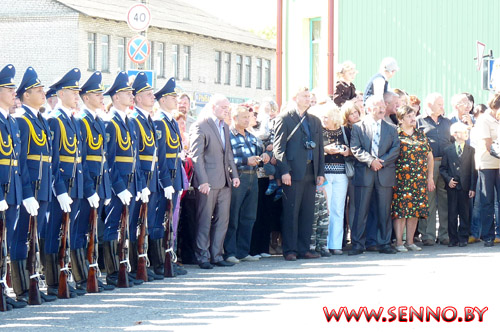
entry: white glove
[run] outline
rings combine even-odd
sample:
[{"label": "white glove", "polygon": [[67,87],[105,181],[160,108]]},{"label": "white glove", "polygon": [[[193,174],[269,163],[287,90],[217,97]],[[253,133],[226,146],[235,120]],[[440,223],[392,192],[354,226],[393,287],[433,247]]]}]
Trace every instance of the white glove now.
[{"label": "white glove", "polygon": [[130,201],[133,196],[132,195],[126,188],[125,190],[117,194],[118,197],[121,201],[123,205],[130,205]]},{"label": "white glove", "polygon": [[5,199],[1,201],[0,202],[0,212],[6,211],[8,209],[8,205]]},{"label": "white glove", "polygon": [[58,200],[62,211],[66,213],[72,212],[71,211],[71,205],[73,202],[73,201],[68,194],[69,193],[62,193],[64,194],[57,195],[57,200]]},{"label": "white glove", "polygon": [[111,200],[112,199],[107,198],[109,199],[105,199],[104,204],[104,206],[108,206],[110,204]]},{"label": "white glove", "polygon": [[171,200],[174,193],[175,193],[175,188],[174,190],[173,186],[169,186],[165,188],[164,189],[164,193],[165,197],[169,200]]},{"label": "white glove", "polygon": [[148,203],[149,201],[149,196],[151,193],[149,189],[149,188],[145,187],[141,192],[140,197],[143,203]]},{"label": "white glove", "polygon": [[100,199],[98,194],[96,193],[93,194],[93,195],[87,198],[88,201],[91,208],[93,208],[97,209],[99,206],[99,201]]},{"label": "white glove", "polygon": [[37,200],[33,197],[30,197],[23,200],[23,204],[28,213],[32,216],[37,216],[39,207],[39,204]]},{"label": "white glove", "polygon": [[178,194],[179,196],[182,195],[184,190],[182,189],[178,191]]}]

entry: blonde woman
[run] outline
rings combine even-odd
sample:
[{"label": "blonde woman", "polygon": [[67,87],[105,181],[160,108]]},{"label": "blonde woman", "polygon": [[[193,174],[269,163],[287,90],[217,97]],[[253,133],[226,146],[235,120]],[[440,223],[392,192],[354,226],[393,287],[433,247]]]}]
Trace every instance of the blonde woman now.
[{"label": "blonde woman", "polygon": [[344,224],[344,211],[348,185],[348,178],[346,174],[345,160],[351,155],[350,148],[350,143],[351,132],[349,128],[342,126],[343,118],[340,110],[334,103],[329,103],[321,106],[319,111],[321,120],[323,127],[323,135],[325,158],[325,176],[327,183],[325,187],[329,210],[329,222],[327,243],[327,247],[332,254],[342,254],[342,248]]},{"label": "blonde woman", "polygon": [[338,107],[341,107],[346,101],[351,100],[356,97],[356,90],[353,82],[358,72],[356,68],[354,63],[350,61],[347,61],[341,64],[340,64],[336,73],[337,80],[333,96],[333,100]]}]

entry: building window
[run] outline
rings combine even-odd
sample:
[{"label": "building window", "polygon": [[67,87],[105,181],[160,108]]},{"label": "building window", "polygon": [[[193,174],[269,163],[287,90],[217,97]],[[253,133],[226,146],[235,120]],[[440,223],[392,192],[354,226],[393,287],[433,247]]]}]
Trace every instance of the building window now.
[{"label": "building window", "polygon": [[243,71],[242,64],[242,56],[240,55],[236,55],[236,86],[242,86],[242,75]]},{"label": "building window", "polygon": [[119,37],[117,41],[117,58],[118,70],[120,71],[124,71],[125,69],[126,62],[125,51],[125,46],[126,42],[124,37]]},{"label": "building window", "polygon": [[231,53],[225,53],[225,83],[226,85],[230,85],[231,77]]},{"label": "building window", "polygon": [[264,66],[265,84],[265,89],[267,90],[271,90],[271,60],[264,60]]},{"label": "building window", "polygon": [[88,70],[93,71],[96,69],[96,34],[94,33],[88,33]]},{"label": "building window", "polygon": [[156,44],[157,48],[156,55],[156,61],[155,68],[157,68],[157,77],[161,77],[161,78],[165,77],[164,60],[164,50],[165,44],[160,42]]},{"label": "building window", "polygon": [[251,88],[251,71],[252,61],[250,56],[246,56],[245,59],[245,87]]},{"label": "building window", "polygon": [[215,57],[216,67],[216,74],[215,83],[220,84],[221,82],[221,53],[220,51],[216,51]]},{"label": "building window", "polygon": [[320,18],[315,18],[310,20],[310,88],[313,89],[317,87],[319,80],[320,58],[319,54],[320,44],[321,20]]},{"label": "building window", "polygon": [[101,40],[102,61],[101,71],[104,72],[109,72],[109,35],[102,35]]},{"label": "building window", "polygon": [[256,82],[256,88],[258,89],[262,89],[262,60],[261,58],[257,58],[257,65]]},{"label": "building window", "polygon": [[183,79],[187,81],[191,80],[190,79],[190,70],[191,64],[190,66],[191,52],[191,47],[189,46],[184,46],[184,68]]},{"label": "building window", "polygon": [[179,45],[172,45],[172,63],[173,69],[172,67],[172,72],[175,78],[178,79],[179,77],[179,53]]}]

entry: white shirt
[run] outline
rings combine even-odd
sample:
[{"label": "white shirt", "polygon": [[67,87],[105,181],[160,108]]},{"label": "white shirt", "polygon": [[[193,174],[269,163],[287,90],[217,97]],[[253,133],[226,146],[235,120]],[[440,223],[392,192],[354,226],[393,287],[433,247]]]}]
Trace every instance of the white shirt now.
[{"label": "white shirt", "polygon": [[23,104],[23,106],[27,107],[30,111],[32,111],[35,116],[38,116],[39,111],[27,105]]},{"label": "white shirt", "polygon": [[172,121],[173,117],[170,113],[163,109],[160,109],[162,113],[164,113],[167,117],[169,121]]},{"label": "white shirt", "polygon": [[136,106],[136,108],[147,120],[148,118],[149,115],[150,117],[150,113],[143,109]]},{"label": "white shirt", "polygon": [[[385,78],[379,77],[375,78],[372,83],[373,85],[373,95],[383,97],[384,91],[385,82],[387,81],[387,77],[383,74],[385,73],[379,73]],[[390,91],[389,86],[388,84],[388,89],[386,90]]]},{"label": "white shirt", "polygon": [[0,108],[0,111],[5,118],[7,119],[7,118],[9,114],[10,113],[2,108]]},{"label": "white shirt", "polygon": [[125,112],[119,110],[113,106],[111,108],[111,111],[116,111],[116,113],[118,113],[124,123],[126,123],[127,114],[126,116]]},{"label": "white shirt", "polygon": [[71,110],[63,106],[61,105],[63,104],[58,103],[55,107],[54,109],[60,109],[69,117],[67,118],[71,118],[72,114]]},{"label": "white shirt", "polygon": [[97,114],[95,114],[97,113],[87,108],[85,109],[91,114],[94,119],[96,119]]}]

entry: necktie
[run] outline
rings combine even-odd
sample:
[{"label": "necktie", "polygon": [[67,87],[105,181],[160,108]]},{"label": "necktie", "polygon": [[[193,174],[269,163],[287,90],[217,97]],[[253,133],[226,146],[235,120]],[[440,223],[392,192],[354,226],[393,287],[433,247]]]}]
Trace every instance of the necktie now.
[{"label": "necktie", "polygon": [[462,153],[463,153],[461,145],[458,145],[457,152],[459,157],[461,157]]},{"label": "necktie", "polygon": [[221,137],[223,148],[225,152],[225,145],[226,147],[224,128],[224,124],[223,120],[219,120],[219,125],[218,123],[219,129],[219,130]]},{"label": "necktie", "polygon": [[376,122],[373,126],[374,129],[372,143],[372,154],[376,157],[378,157],[379,150],[380,136],[380,122]]}]

